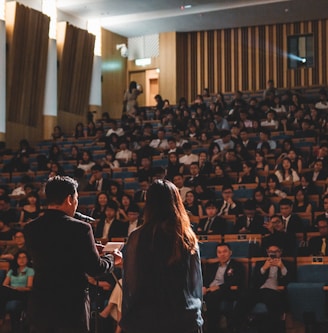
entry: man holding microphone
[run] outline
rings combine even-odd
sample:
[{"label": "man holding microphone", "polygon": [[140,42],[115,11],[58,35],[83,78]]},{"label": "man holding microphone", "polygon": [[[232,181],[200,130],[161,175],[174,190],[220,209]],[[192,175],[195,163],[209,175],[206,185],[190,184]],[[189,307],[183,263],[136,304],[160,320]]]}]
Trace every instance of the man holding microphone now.
[{"label": "man holding microphone", "polygon": [[89,319],[90,315],[89,300],[86,275],[95,276],[105,273],[110,273],[122,259],[121,251],[116,250],[111,254],[99,256],[98,252],[90,225],[74,218],[78,203],[77,182],[68,176],[56,176],[48,180],[45,190],[48,207],[43,216],[39,217],[25,226],[24,231],[28,251],[31,255],[35,272],[34,282],[28,305],[28,314],[31,333],[83,333],[89,331]]}]

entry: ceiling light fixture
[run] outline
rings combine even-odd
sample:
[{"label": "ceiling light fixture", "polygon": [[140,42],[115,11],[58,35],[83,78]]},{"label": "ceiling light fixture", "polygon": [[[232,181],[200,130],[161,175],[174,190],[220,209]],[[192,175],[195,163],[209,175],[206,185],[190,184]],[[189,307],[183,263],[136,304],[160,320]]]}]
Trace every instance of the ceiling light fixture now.
[{"label": "ceiling light fixture", "polygon": [[192,8],[192,5],[190,4],[186,4],[188,5],[182,5],[180,6],[180,10],[183,10]]}]

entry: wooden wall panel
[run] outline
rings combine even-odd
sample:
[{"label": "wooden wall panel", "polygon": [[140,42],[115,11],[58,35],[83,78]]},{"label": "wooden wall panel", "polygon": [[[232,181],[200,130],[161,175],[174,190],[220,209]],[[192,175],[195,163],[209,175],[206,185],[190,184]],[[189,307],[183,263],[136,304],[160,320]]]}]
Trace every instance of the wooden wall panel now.
[{"label": "wooden wall panel", "polygon": [[[203,87],[209,87],[212,94],[221,91],[225,93],[240,90],[249,92],[264,89],[268,79],[273,79],[278,88],[289,88],[328,85],[328,67],[327,63],[328,51],[328,18],[323,20],[240,28],[226,29],[203,32],[197,32],[179,33],[179,40],[177,44],[177,51],[178,67],[177,78],[178,86],[177,90],[178,96],[183,96],[192,101],[195,95],[201,92]],[[304,34],[312,33],[314,37],[314,47],[315,51],[314,66],[310,68],[288,69],[287,40],[289,35]]]}]

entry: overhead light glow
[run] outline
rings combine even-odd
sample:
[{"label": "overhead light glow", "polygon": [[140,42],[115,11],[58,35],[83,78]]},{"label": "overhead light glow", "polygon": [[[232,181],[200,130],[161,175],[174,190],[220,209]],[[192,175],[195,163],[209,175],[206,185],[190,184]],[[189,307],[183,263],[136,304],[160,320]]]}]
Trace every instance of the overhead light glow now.
[{"label": "overhead light glow", "polygon": [[5,20],[5,2],[7,1],[3,0],[0,0],[0,20]]},{"label": "overhead light glow", "polygon": [[56,0],[42,0],[42,12],[46,15],[50,17],[49,34],[49,38],[54,39],[58,38],[57,37],[56,35],[57,31],[57,11]]},{"label": "overhead light glow", "polygon": [[94,54],[98,56],[101,56],[102,52],[101,37],[101,28],[99,20],[89,20],[87,25],[88,29],[88,32],[92,34],[96,37],[94,49]]}]

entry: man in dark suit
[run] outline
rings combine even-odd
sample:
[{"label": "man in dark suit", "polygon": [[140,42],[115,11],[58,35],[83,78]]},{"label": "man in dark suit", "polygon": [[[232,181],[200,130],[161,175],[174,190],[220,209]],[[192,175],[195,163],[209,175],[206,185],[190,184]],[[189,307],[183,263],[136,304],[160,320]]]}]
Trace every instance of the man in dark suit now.
[{"label": "man in dark suit", "polygon": [[294,279],[295,271],[294,267],[289,262],[285,261],[281,258],[282,252],[281,247],[272,244],[267,247],[267,259],[264,261],[258,261],[252,271],[251,284],[251,288],[246,291],[240,298],[234,310],[233,321],[236,332],[240,332],[243,324],[248,314],[257,303],[264,303],[268,309],[268,313],[265,332],[276,333],[281,333],[282,331],[280,326],[282,314],[286,311],[286,305],[285,292],[278,289],[279,286],[285,286]]},{"label": "man in dark suit", "polygon": [[324,195],[324,196],[322,200],[323,202],[323,209],[324,213],[318,215],[315,222],[315,227],[317,227],[318,223],[321,219],[328,219],[328,194]]},{"label": "man in dark suit", "polygon": [[323,256],[327,256],[328,254],[328,221],[326,218],[322,218],[318,221],[317,225],[320,235],[318,236],[312,237],[309,241],[308,246],[310,256],[311,255],[317,256],[318,255]]},{"label": "man in dark suit", "polygon": [[110,199],[107,204],[105,211],[105,217],[99,221],[96,227],[95,233],[95,237],[109,240],[114,237],[128,237],[128,230],[129,224],[121,221],[116,218],[118,209],[118,206],[116,202]]},{"label": "man in dark suit", "polygon": [[189,168],[191,176],[186,178],[185,183],[184,181],[184,186],[189,187],[194,189],[197,185],[202,184],[206,185],[206,178],[204,175],[200,174],[200,168],[198,162],[192,162]]},{"label": "man in dark suit", "polygon": [[243,145],[248,151],[251,150],[256,150],[256,142],[249,139],[249,135],[247,130],[248,129],[245,128],[241,129],[239,134],[241,139],[241,141]]},{"label": "man in dark suit", "polygon": [[[212,263],[208,263],[205,270],[204,279],[203,294],[207,309],[207,332],[210,333],[218,332],[218,326],[220,314],[220,306],[222,302],[226,302],[226,313],[228,321],[228,327],[230,324],[230,317],[233,303],[237,298],[243,286],[243,281],[245,281],[245,274],[243,265],[231,259],[232,252],[229,244],[221,243],[217,247],[217,258],[211,259]],[[232,286],[237,286],[236,290],[231,289]]]},{"label": "man in dark suit", "polygon": [[97,165],[92,166],[91,170],[92,174],[89,180],[88,184],[86,188],[86,191],[96,191],[98,192],[103,191],[108,192],[111,184],[113,183],[113,181],[109,179],[104,177],[103,172],[103,170],[101,166],[96,164]]},{"label": "man in dark suit", "polygon": [[244,203],[244,214],[238,217],[238,218],[234,227],[234,233],[248,233],[263,234],[267,233],[267,229],[263,226],[264,222],[264,217],[256,212],[256,205],[254,201],[250,199]]},{"label": "man in dark suit", "polygon": [[296,238],[296,234],[286,232],[284,224],[281,217],[277,215],[273,215],[267,223],[266,221],[264,225],[265,225],[269,234],[265,235],[262,239],[260,253],[261,257],[266,255],[266,249],[272,244],[279,246],[282,250],[285,256],[295,256],[297,253],[297,247],[298,247]]},{"label": "man in dark suit", "polygon": [[205,205],[205,207],[207,218],[202,219],[199,223],[196,230],[197,234],[223,234],[227,233],[227,224],[225,220],[217,215],[218,211],[215,201],[214,201],[209,200]]},{"label": "man in dark suit", "polygon": [[293,209],[293,203],[290,199],[286,198],[284,198],[280,200],[279,205],[282,221],[283,220],[285,227],[286,232],[293,233],[300,233],[305,231],[305,227],[300,217],[296,214],[292,213]]},{"label": "man in dark suit", "polygon": [[238,215],[242,214],[242,209],[241,204],[233,199],[234,191],[232,185],[228,184],[224,184],[222,188],[222,200],[218,200],[218,216],[225,215],[234,215],[238,216]]},{"label": "man in dark suit", "polygon": [[121,253],[117,251],[110,255],[99,256],[90,225],[86,223],[73,218],[78,204],[77,182],[69,177],[57,176],[48,180],[45,190],[48,204],[48,208],[42,216],[27,224],[24,228],[26,240],[26,246],[32,258],[35,275],[33,286],[29,299],[28,312],[31,332],[36,333],[52,332],[79,333],[85,333],[89,331],[89,299],[87,289],[87,281],[86,274],[93,276],[111,272],[116,264],[121,262]]},{"label": "man in dark suit", "polygon": [[145,202],[146,200],[147,195],[147,191],[150,185],[150,182],[148,178],[139,178],[138,180],[140,188],[140,190],[137,190],[134,194],[133,202]]}]

